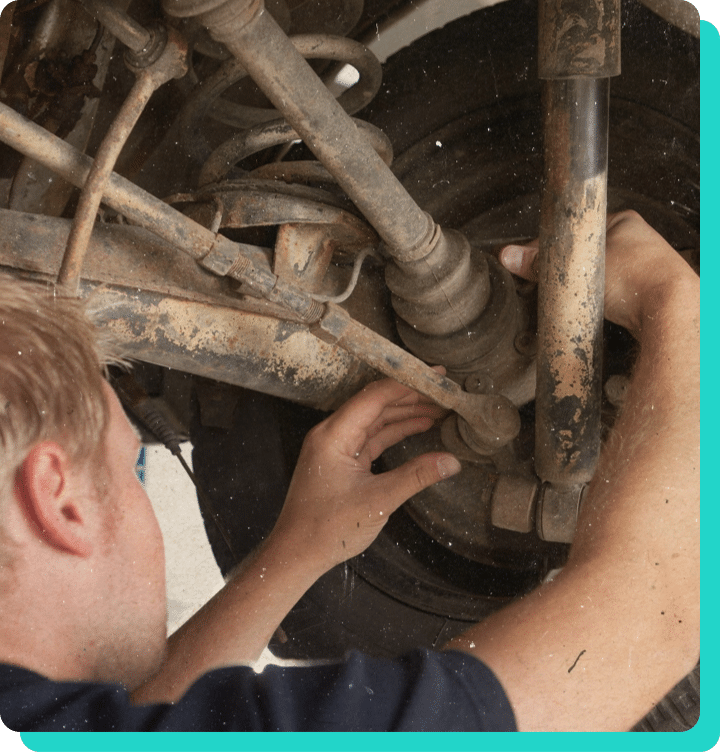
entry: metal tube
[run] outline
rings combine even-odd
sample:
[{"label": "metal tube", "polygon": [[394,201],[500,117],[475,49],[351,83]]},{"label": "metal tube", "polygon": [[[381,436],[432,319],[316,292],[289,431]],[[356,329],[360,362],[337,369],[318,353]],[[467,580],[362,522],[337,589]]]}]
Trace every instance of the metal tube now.
[{"label": "metal tube", "polygon": [[602,79],[619,75],[621,69],[620,0],[574,0],[567,2],[560,0],[540,0],[538,9],[539,41],[539,78],[550,80],[581,77]]},{"label": "metal tube", "polygon": [[116,7],[111,3],[100,0],[82,0],[84,6],[94,17],[118,39],[133,52],[140,53],[148,47],[153,39],[150,32],[121,10]]},{"label": "metal tube", "polygon": [[155,80],[148,74],[141,73],[101,144],[81,193],[73,224],[69,233],[66,250],[58,276],[57,284],[62,287],[71,295],[77,294],[82,266],[98,209],[102,200],[105,186],[122,148],[151,96],[157,88]]},{"label": "metal tube", "polygon": [[[105,203],[135,223],[150,230],[197,260],[207,255],[216,243],[216,235],[160,200],[113,172],[105,185]],[[92,166],[92,159],[0,102],[0,132],[2,141],[23,154],[31,157],[60,175],[65,180],[79,188],[83,186]]]},{"label": "metal tube", "polygon": [[136,81],[100,145],[91,169],[84,183],[57,282],[59,286],[64,287],[69,295],[77,294],[82,266],[97,212],[116,161],[131,132],[154,92],[170,79],[183,75],[187,70],[186,58],[187,50],[184,40],[173,32],[164,44],[159,56],[148,66],[136,70]]},{"label": "metal tube", "polygon": [[535,466],[540,478],[558,487],[569,488],[589,481],[594,474],[600,447],[601,366],[604,286],[604,257],[607,187],[609,79],[578,78],[544,82],[545,175],[541,213],[537,385]]}]

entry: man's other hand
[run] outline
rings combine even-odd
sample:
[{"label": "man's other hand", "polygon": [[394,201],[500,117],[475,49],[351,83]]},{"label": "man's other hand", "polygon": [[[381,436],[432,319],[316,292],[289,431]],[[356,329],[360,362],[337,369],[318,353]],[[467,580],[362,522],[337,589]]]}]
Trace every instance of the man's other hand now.
[{"label": "man's other hand", "polygon": [[[605,318],[628,329],[635,337],[639,338],[644,316],[648,313],[645,309],[650,305],[681,277],[692,271],[686,261],[636,212],[630,210],[608,215],[606,242],[606,267]],[[539,242],[537,239],[523,246],[507,246],[501,250],[500,260],[507,269],[518,276],[531,281],[538,281],[539,265]]]}]

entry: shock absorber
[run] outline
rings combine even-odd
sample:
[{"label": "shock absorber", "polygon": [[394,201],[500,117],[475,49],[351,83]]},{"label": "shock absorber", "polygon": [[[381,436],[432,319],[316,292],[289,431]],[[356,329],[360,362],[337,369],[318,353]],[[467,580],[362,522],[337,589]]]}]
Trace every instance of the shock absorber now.
[{"label": "shock absorber", "polygon": [[569,14],[558,0],[539,0],[539,74],[543,82],[544,138],[544,181],[541,207],[535,469],[543,484],[537,516],[538,532],[546,541],[570,541],[574,533],[582,492],[594,473],[600,450],[601,424],[600,420],[604,278],[605,228],[606,222],[610,77],[620,74],[620,0],[576,0]]}]

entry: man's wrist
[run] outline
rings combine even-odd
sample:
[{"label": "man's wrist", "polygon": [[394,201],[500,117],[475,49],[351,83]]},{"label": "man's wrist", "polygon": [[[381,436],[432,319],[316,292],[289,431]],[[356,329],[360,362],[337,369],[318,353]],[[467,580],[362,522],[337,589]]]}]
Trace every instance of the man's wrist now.
[{"label": "man's wrist", "polygon": [[329,561],[312,541],[304,538],[294,531],[280,526],[276,526],[257,551],[258,565],[275,568],[284,572],[291,572],[294,580],[307,582],[309,587],[320,577],[332,568],[333,562]]}]

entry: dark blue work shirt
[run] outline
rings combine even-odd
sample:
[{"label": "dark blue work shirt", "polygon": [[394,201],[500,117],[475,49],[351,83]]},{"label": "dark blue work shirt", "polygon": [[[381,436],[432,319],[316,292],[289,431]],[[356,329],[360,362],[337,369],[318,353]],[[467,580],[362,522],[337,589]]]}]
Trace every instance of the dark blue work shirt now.
[{"label": "dark blue work shirt", "polygon": [[54,682],[24,668],[0,664],[0,719],[14,731],[508,731],[516,731],[512,709],[501,685],[487,666],[463,652],[418,650],[394,660],[372,658],[354,651],[341,663],[306,667],[268,666],[259,674],[247,666],[213,670],[194,683],[178,703],[132,706],[127,691],[120,685],[85,682]]}]

